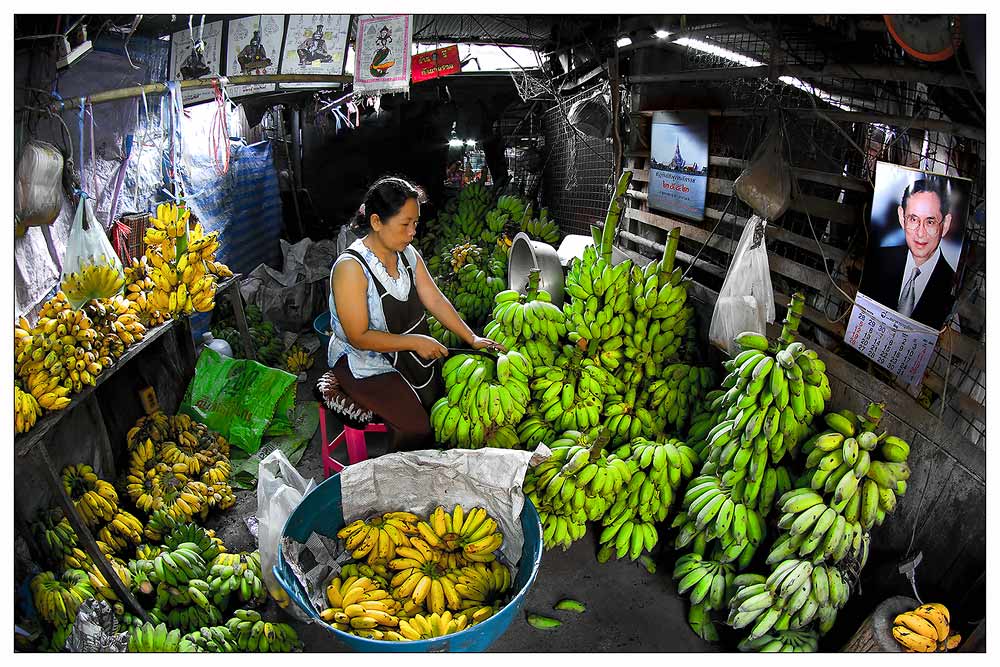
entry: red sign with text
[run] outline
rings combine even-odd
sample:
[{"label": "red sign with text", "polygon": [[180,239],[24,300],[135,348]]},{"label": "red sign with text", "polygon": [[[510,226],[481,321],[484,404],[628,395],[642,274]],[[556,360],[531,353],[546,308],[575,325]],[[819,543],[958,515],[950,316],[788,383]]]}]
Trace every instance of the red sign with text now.
[{"label": "red sign with text", "polygon": [[411,82],[416,83],[456,73],[461,71],[461,64],[457,46],[450,46],[423,53],[416,54],[412,57]]}]

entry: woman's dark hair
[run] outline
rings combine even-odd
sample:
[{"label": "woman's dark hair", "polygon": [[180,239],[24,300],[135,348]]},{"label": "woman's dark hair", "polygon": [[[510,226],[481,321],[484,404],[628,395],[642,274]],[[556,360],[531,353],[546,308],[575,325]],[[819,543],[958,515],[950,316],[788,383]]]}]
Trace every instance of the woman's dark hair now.
[{"label": "woman's dark hair", "polygon": [[371,214],[377,214],[381,220],[386,220],[396,215],[409,199],[417,199],[418,203],[425,200],[423,191],[417,186],[404,178],[393,176],[385,176],[378,179],[370,186],[365,195],[364,200],[354,222],[354,228],[356,232],[365,234],[371,231]]}]

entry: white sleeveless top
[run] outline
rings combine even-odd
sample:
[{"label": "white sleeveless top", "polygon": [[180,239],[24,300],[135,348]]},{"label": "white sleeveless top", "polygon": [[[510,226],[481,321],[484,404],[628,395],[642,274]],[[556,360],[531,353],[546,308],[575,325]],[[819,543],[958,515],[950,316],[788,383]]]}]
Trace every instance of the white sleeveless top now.
[{"label": "white sleeveless top", "polygon": [[[341,356],[347,355],[349,367],[354,377],[359,379],[381,374],[395,370],[382,353],[366,350],[359,350],[349,344],[337,313],[332,289],[328,299],[331,318],[331,328],[333,332],[328,348],[328,367],[333,368]],[[348,247],[361,255],[372,272],[382,283],[388,293],[398,300],[405,301],[411,289],[409,274],[402,265],[398,267],[399,278],[392,278],[381,261],[359,238]],[[367,291],[367,304],[369,320],[369,329],[387,332],[386,320],[376,286],[369,278],[366,271]],[[415,270],[417,262],[417,252],[410,244],[403,253],[404,260]],[[357,257],[345,252],[338,257],[331,268],[330,277],[331,286],[334,270],[341,261],[358,261]]]}]

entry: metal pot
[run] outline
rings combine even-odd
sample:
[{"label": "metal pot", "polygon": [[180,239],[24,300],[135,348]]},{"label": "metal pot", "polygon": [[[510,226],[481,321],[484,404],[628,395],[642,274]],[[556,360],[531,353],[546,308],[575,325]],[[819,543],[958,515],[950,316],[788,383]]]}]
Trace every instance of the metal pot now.
[{"label": "metal pot", "polygon": [[556,250],[550,245],[540,241],[533,240],[526,234],[521,232],[514,237],[509,255],[508,272],[508,287],[523,293],[526,289],[530,270],[536,268],[540,270],[540,288],[545,290],[551,295],[553,305],[561,307],[564,299],[564,279],[563,270]]}]

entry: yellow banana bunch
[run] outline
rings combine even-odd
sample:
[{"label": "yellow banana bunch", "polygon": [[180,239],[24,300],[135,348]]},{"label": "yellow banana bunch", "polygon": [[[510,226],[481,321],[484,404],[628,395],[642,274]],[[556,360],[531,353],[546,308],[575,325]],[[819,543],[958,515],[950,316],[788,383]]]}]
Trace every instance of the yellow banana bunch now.
[{"label": "yellow banana bunch", "polygon": [[147,298],[150,307],[173,317],[186,316],[196,312],[206,312],[213,309],[217,278],[231,276],[232,272],[224,265],[214,260],[219,245],[217,232],[205,234],[199,223],[190,228],[190,210],[170,203],[160,205],[145,238],[147,246],[145,256],[148,266],[147,274],[154,286]]},{"label": "yellow banana bunch", "polygon": [[150,274],[152,270],[147,257],[144,255],[139,258],[134,258],[131,265],[125,271],[126,286],[124,295],[126,299],[132,302],[132,310],[146,328],[151,328],[163,323],[169,319],[169,314],[161,311],[154,307],[152,299],[152,293],[156,286]]},{"label": "yellow banana bunch", "polygon": [[42,412],[38,402],[32,394],[23,391],[20,386],[15,385],[15,410],[14,415],[15,433],[24,433],[31,429]]},{"label": "yellow banana bunch", "polygon": [[[347,549],[351,551],[355,560],[366,559],[370,565],[377,561],[386,562],[395,557],[399,547],[410,547],[410,538],[417,533],[412,522],[397,516],[388,519],[389,514],[375,517],[368,520],[357,520],[338,531],[337,536],[345,541]],[[403,513],[389,513],[398,515]]]},{"label": "yellow banana bunch", "polygon": [[118,496],[113,486],[109,483],[100,479],[88,464],[68,465],[62,472],[62,481],[65,489],[84,520],[91,528],[102,522],[108,522],[113,519],[118,508]]},{"label": "yellow banana bunch", "polygon": [[312,356],[296,344],[294,344],[286,351],[285,366],[288,371],[295,374],[308,370],[313,366],[314,361]]},{"label": "yellow banana bunch", "polygon": [[[91,585],[95,591],[96,596],[106,600],[113,605],[120,602],[117,595],[108,583],[106,579],[99,569],[91,562],[87,567],[82,569],[87,573]],[[112,568],[125,586],[128,587],[132,585],[132,575],[127,565],[120,558],[108,558]]]},{"label": "yellow banana bunch", "polygon": [[[511,589],[511,571],[489,554],[490,562],[476,562],[465,555],[463,549],[469,547],[482,561],[486,560],[485,551],[503,541],[495,521],[480,507],[467,512],[457,504],[449,513],[440,505],[424,520],[412,513],[403,511],[390,512],[365,520],[359,519],[343,527],[338,534],[356,559],[367,559],[367,563],[352,562],[344,566],[326,589],[328,607],[320,616],[334,628],[367,638],[394,641],[412,640],[422,633],[428,637],[455,632],[487,619],[498,610]],[[424,622],[436,623],[436,630],[428,630]]]},{"label": "yellow banana bunch", "polygon": [[960,644],[962,637],[958,634],[950,634],[950,613],[945,605],[938,603],[925,603],[915,609],[898,615],[894,618],[892,632],[896,641],[910,652],[931,652],[952,650]]},{"label": "yellow banana bunch", "polygon": [[399,625],[399,632],[407,640],[418,640],[435,638],[458,632],[466,628],[469,624],[469,619],[464,613],[453,617],[450,610],[440,614],[433,613],[426,616],[419,614],[408,620],[400,620]]},{"label": "yellow banana bunch", "polygon": [[119,264],[116,257],[112,262],[105,254],[98,257],[89,257],[81,261],[76,271],[65,273],[62,279],[61,289],[71,304],[78,306],[92,299],[98,299],[110,297],[120,292],[125,280]]},{"label": "yellow banana bunch", "polygon": [[186,464],[180,463],[172,464],[159,463],[156,468],[163,491],[162,500],[163,504],[162,508],[165,513],[174,520],[187,522],[192,521],[194,516],[206,517],[209,508],[207,498],[209,494],[208,487],[203,483],[188,476]]},{"label": "yellow banana bunch", "polygon": [[59,579],[52,572],[46,571],[35,576],[30,583],[30,589],[34,598],[35,606],[42,618],[56,627],[66,626],[73,621],[82,602],[96,594],[85,571],[71,569],[65,571]]},{"label": "yellow banana bunch", "polygon": [[235,496],[229,483],[232,471],[228,456],[229,446],[225,438],[208,430],[203,424],[193,421],[187,414],[169,417],[160,411],[141,418],[128,432],[129,468],[124,480],[126,489],[136,506],[147,513],[162,509],[174,519],[206,513],[210,508],[226,509],[235,505]]}]

